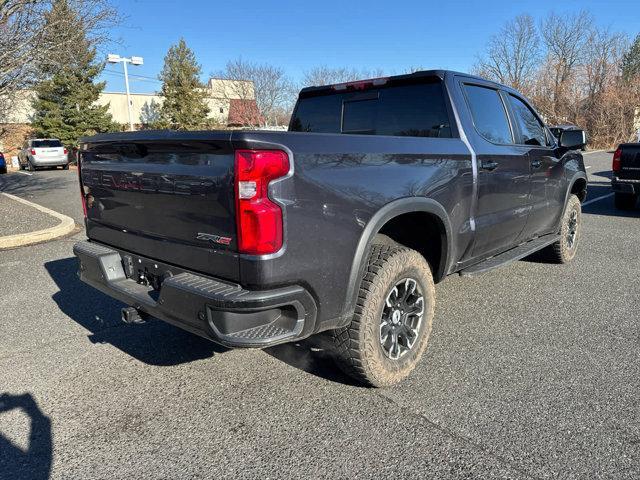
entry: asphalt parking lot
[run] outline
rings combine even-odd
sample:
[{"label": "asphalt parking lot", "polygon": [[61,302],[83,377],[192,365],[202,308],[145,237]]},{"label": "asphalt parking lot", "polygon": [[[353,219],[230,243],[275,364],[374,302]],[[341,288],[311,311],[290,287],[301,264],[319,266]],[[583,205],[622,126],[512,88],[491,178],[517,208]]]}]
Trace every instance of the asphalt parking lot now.
[{"label": "asphalt parking lot", "polygon": [[[640,250],[640,209],[625,213],[614,209],[609,183],[611,153],[586,154],[590,183],[578,256],[572,264],[561,266],[525,260],[477,278],[451,276],[436,287],[438,301],[430,345],[416,372],[403,384],[382,391],[355,386],[332,365],[322,348],[306,343],[261,350],[227,350],[156,320],[132,328],[119,322],[120,304],[78,281],[72,246],[84,233],[43,244],[0,252],[0,478],[344,478],[367,477],[423,478],[599,478],[640,479],[640,278],[637,273]],[[0,176],[0,189],[68,215],[81,224],[82,217],[75,171],[55,171]]]}]

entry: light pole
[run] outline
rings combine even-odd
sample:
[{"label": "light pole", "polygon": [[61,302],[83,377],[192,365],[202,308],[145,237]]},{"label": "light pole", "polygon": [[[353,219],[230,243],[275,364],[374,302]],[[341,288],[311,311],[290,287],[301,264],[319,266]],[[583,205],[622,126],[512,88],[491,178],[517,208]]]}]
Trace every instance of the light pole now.
[{"label": "light pole", "polygon": [[107,63],[122,63],[123,65],[125,82],[127,101],[127,108],[129,123],[129,127],[130,131],[134,131],[133,124],[131,106],[131,102],[129,85],[127,63],[138,66],[139,65],[143,65],[143,57],[133,56],[128,58],[115,54],[108,54],[107,59]]}]

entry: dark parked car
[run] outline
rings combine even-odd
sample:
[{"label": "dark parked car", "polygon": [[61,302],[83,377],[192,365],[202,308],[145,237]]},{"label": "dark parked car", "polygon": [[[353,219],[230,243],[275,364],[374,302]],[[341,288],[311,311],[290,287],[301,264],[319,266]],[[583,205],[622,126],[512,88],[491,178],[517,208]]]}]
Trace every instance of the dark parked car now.
[{"label": "dark parked car", "polygon": [[229,347],[265,347],[328,332],[341,367],[363,383],[382,387],[399,381],[412,371],[426,348],[434,316],[435,284],[451,274],[476,275],[542,250],[550,261],[564,263],[574,259],[580,238],[581,202],[586,196],[587,181],[581,153],[583,131],[565,131],[557,141],[528,102],[517,91],[477,77],[446,71],[428,71],[406,75],[301,90],[288,132],[214,131],[193,132],[151,131],[100,135],[83,139],[80,151],[80,177],[88,240],[75,245],[81,280],[131,306],[122,310],[123,320],[136,323],[149,314]]},{"label": "dark parked car", "polygon": [[612,188],[615,194],[615,208],[627,210],[634,208],[640,195],[640,143],[626,143],[620,145],[616,150],[613,157],[612,166],[613,175],[612,178]]},{"label": "dark parked car", "polygon": [[[550,126],[549,129],[557,140],[559,141],[563,132],[569,130],[582,130],[578,126],[571,124],[560,124],[562,125]],[[584,146],[580,150],[586,150],[586,146],[588,142],[588,139],[585,132],[584,142]]]},{"label": "dark parked car", "polygon": [[2,152],[0,152],[0,174],[6,174],[7,172],[7,167],[5,158]]}]

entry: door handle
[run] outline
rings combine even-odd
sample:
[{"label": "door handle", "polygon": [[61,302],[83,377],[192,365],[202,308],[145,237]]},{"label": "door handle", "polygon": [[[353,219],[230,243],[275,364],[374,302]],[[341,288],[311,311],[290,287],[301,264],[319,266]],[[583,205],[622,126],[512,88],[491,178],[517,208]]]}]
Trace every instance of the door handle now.
[{"label": "door handle", "polygon": [[542,165],[542,164],[541,160],[537,159],[535,159],[531,161],[531,166],[536,169],[541,167]]},{"label": "door handle", "polygon": [[481,169],[491,171],[495,169],[499,166],[499,163],[498,163],[494,161],[482,161],[481,164]]}]

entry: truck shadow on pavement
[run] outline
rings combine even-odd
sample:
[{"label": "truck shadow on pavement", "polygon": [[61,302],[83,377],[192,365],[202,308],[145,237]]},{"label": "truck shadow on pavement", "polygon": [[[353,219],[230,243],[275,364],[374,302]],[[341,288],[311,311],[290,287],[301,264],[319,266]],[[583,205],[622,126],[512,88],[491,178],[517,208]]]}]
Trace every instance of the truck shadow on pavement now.
[{"label": "truck shadow on pavement", "polygon": [[45,268],[59,289],[52,297],[62,312],[74,321],[91,332],[88,338],[93,343],[108,343],[144,363],[159,366],[171,366],[211,357],[215,354],[227,352],[226,348],[158,320],[153,319],[141,325],[130,326],[122,323],[120,319],[120,310],[124,305],[80,281],[76,274],[77,270],[77,261],[74,257],[44,263]]},{"label": "truck shadow on pavement", "polygon": [[335,363],[332,352],[332,347],[329,339],[326,335],[320,334],[302,341],[292,343],[288,343],[264,349],[265,353],[293,367],[315,376],[334,382],[352,386],[363,386],[341,371]]},{"label": "truck shadow on pavement", "polygon": [[31,394],[14,395],[5,393],[0,395],[0,416],[13,410],[20,411],[28,417],[30,425],[28,447],[24,449],[14,443],[0,431],[0,477],[8,479],[22,479],[43,480],[49,478],[51,470],[53,454],[51,420],[40,409]]},{"label": "truck shadow on pavement", "polygon": [[[161,321],[154,319],[143,324],[130,326],[122,323],[120,319],[120,310],[124,305],[80,281],[77,276],[77,261],[75,257],[45,262],[45,268],[59,289],[52,297],[62,312],[74,321],[91,332],[88,338],[92,343],[108,343],[144,363],[159,366],[171,366],[203,359],[228,351],[226,348]],[[341,372],[332,360],[326,337],[320,336],[303,341],[273,347],[263,350],[269,355],[295,368],[328,380],[349,385],[357,385],[350,378]]]}]

